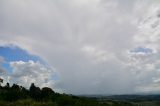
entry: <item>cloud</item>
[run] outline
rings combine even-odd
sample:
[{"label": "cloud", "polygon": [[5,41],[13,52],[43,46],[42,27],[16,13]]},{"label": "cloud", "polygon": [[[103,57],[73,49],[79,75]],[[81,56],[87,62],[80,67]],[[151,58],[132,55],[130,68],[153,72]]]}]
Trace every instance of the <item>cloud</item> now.
[{"label": "cloud", "polygon": [[[18,0],[11,1],[7,0],[3,0],[0,4],[0,28],[0,45],[4,45],[11,44],[16,45],[28,51],[29,53],[38,55],[43,59],[51,66],[55,68],[59,72],[60,81],[56,83],[56,87],[64,89],[66,93],[83,94],[87,93],[90,94],[106,94],[110,93],[115,94],[143,92],[143,89],[136,89],[143,85],[152,85],[153,81],[153,77],[158,80],[160,78],[155,74],[158,73],[159,46],[159,4],[158,0],[152,1],[143,1],[136,0],[132,1],[108,0],[67,0],[69,1],[61,0],[57,1],[49,0],[44,1],[42,0],[37,0],[33,1],[29,0],[25,1],[25,0],[18,1]],[[44,83],[45,85],[45,76],[49,77],[52,73],[49,69],[41,70],[42,66],[38,63],[32,62],[22,62],[18,61],[11,64],[14,70],[12,77],[21,83],[27,84],[24,77],[30,82],[35,80],[40,85]],[[148,52],[153,51],[144,55],[138,54],[140,52]],[[137,51],[136,47],[143,47]],[[132,50],[138,52],[138,53],[131,53]],[[24,71],[28,69],[30,71]]]},{"label": "cloud", "polygon": [[160,87],[159,84],[158,79],[159,81],[159,73],[160,75],[159,68],[159,57],[160,59],[159,51],[160,53],[159,44],[159,35],[160,33],[158,29],[159,29],[159,12],[160,8],[159,7],[159,3],[157,4],[153,4],[148,8],[148,12],[143,16],[145,17],[139,24],[137,33],[134,37],[134,39],[135,45],[142,46],[144,46],[143,51],[141,47],[141,49],[134,50],[134,52],[138,52],[131,55],[131,61],[133,61],[129,63],[134,67],[133,70],[137,73],[136,75],[139,83],[137,86],[137,90],[142,91],[154,93],[159,92],[158,88]]},{"label": "cloud", "polygon": [[0,67],[0,75],[3,75],[7,73],[7,70],[2,67]]},{"label": "cloud", "polygon": [[0,64],[4,63],[5,61],[3,57],[1,55],[0,57]]},{"label": "cloud", "polygon": [[1,55],[0,58],[0,76],[4,75],[8,72],[7,71],[6,69],[2,67],[2,65],[5,61],[3,57]]},{"label": "cloud", "polygon": [[10,66],[13,68],[13,72],[9,77],[10,82],[15,83],[21,84],[22,85],[28,88],[29,87],[31,83],[35,83],[37,85],[41,87],[47,86],[52,87],[54,87],[55,82],[53,77],[55,73],[55,71],[53,69],[43,65],[41,63],[32,61],[33,60],[31,60],[27,62],[19,61],[10,62]]},{"label": "cloud", "polygon": [[[5,79],[7,79],[8,74],[7,70],[3,67],[3,65],[5,62],[5,61],[4,57],[0,56],[0,78]],[[7,82],[5,80],[2,82]],[[2,83],[1,85],[3,85]]]}]

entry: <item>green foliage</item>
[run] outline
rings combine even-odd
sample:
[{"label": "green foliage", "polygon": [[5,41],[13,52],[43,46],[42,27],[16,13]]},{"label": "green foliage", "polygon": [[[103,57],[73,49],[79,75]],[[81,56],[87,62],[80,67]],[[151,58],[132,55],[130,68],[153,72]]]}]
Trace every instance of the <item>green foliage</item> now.
[{"label": "green foliage", "polygon": [[48,99],[51,100],[51,99],[54,100],[55,93],[51,88],[45,87],[43,89],[42,87],[41,94],[42,100],[47,101]]},{"label": "green foliage", "polygon": [[30,96],[32,98],[35,100],[40,101],[42,97],[41,95],[41,91],[40,88],[35,86],[34,83],[32,83],[29,90]]},{"label": "green foliage", "polygon": [[23,100],[20,100],[12,102],[0,101],[0,106],[58,106],[56,103],[52,102],[38,102],[31,99],[27,99]]},{"label": "green foliage", "polygon": [[[158,101],[154,102],[152,101],[134,102],[136,101],[128,101],[110,99],[104,99],[92,98],[73,96],[74,95],[61,94],[54,92],[51,88],[45,87],[41,89],[40,88],[35,86],[34,83],[32,83],[29,89],[27,89],[23,87],[16,84],[13,84],[11,87],[8,82],[4,87],[0,86],[0,106],[160,106],[160,102]],[[154,97],[153,97],[151,98],[156,98]],[[129,98],[125,99],[127,100]]]},{"label": "green foliage", "polygon": [[100,106],[100,105],[97,101],[90,99],[87,98],[74,96],[70,95],[55,93],[51,88],[45,87],[41,89],[40,88],[35,86],[34,83],[32,83],[29,89],[27,89],[23,87],[16,84],[13,84],[11,87],[8,82],[4,87],[0,86],[0,106]]}]

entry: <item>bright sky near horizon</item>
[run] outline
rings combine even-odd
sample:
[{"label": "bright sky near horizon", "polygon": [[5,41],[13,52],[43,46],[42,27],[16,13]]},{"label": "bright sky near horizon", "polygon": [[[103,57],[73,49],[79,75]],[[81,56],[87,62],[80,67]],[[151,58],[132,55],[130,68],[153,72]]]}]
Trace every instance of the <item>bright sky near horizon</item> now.
[{"label": "bright sky near horizon", "polygon": [[6,82],[17,83],[27,87],[33,82],[40,87],[47,86],[51,87],[57,91],[74,94],[121,94],[144,93],[160,93],[160,15],[160,4],[159,0],[44,0],[1,0],[0,3],[0,77],[4,78]]}]

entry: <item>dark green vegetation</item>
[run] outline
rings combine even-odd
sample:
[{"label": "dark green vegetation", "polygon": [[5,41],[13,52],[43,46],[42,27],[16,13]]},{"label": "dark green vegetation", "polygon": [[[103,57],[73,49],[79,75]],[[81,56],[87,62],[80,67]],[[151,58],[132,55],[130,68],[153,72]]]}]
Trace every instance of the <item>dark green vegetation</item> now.
[{"label": "dark green vegetation", "polygon": [[126,95],[114,96],[96,97],[82,97],[64,94],[60,94],[53,91],[51,88],[45,87],[41,89],[38,87],[37,87],[32,83],[29,89],[27,89],[23,87],[16,84],[13,84],[11,87],[8,82],[5,86],[0,86],[0,106],[160,106],[160,96],[158,95],[138,96],[140,95]]},{"label": "dark green vegetation", "polygon": [[112,106],[160,106],[160,95],[113,95],[111,96],[96,96],[97,100],[100,102],[108,104],[113,104],[110,106],[114,105]]},{"label": "dark green vegetation", "polygon": [[71,95],[64,94],[60,94],[53,91],[51,88],[45,87],[41,89],[38,87],[37,87],[32,83],[29,89],[27,89],[23,87],[16,84],[13,84],[11,87],[9,83],[8,83],[4,86],[0,86],[0,106],[101,106],[103,105],[99,102],[93,99],[90,99],[86,97],[79,97]]}]

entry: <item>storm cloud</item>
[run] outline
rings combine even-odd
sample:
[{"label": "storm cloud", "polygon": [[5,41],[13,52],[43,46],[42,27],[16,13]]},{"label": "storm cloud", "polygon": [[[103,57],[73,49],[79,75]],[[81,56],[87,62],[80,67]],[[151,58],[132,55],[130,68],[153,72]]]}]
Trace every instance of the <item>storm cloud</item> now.
[{"label": "storm cloud", "polygon": [[[122,0],[51,0],[13,0],[0,0],[0,45],[2,46],[12,44],[24,49],[30,53],[39,56],[51,66],[55,68],[59,76],[59,79],[56,85],[50,85],[51,87],[55,86],[59,89],[63,90],[63,92],[77,94],[121,94],[126,93],[149,92],[157,92],[160,90],[154,88],[155,86],[160,87],[158,84],[160,78],[159,63],[159,41],[159,26],[160,19],[159,18],[160,10],[159,6],[160,4],[158,0],[151,1],[149,0],[136,0],[132,1]],[[16,73],[16,75],[25,76],[21,74],[24,70],[19,69],[18,61],[11,65]],[[24,75],[29,76],[31,72],[38,72],[45,75],[45,73],[37,70],[32,69]],[[146,53],[146,48],[151,51]],[[20,71],[16,70],[17,66]],[[23,64],[31,64],[29,62]],[[37,83],[44,83],[43,81]],[[38,79],[41,76],[37,76]]]}]

